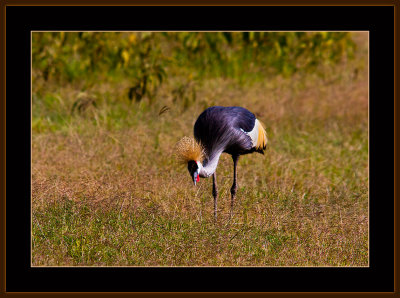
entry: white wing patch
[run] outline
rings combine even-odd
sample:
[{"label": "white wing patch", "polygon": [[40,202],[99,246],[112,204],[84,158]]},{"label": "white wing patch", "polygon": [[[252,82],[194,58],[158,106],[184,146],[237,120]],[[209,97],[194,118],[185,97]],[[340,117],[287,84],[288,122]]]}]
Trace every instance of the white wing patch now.
[{"label": "white wing patch", "polygon": [[259,122],[256,118],[254,128],[249,132],[244,131],[241,127],[240,130],[244,132],[247,135],[251,137],[253,146],[254,148],[257,144],[259,129]]}]

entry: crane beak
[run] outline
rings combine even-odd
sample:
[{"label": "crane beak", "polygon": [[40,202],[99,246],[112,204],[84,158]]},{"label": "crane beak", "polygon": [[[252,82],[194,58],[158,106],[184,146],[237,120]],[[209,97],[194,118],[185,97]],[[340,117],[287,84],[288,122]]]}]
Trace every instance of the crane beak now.
[{"label": "crane beak", "polygon": [[198,171],[194,172],[194,174],[193,179],[194,177],[193,181],[195,186],[196,186],[197,182],[201,181],[200,180],[199,174],[196,172]]}]

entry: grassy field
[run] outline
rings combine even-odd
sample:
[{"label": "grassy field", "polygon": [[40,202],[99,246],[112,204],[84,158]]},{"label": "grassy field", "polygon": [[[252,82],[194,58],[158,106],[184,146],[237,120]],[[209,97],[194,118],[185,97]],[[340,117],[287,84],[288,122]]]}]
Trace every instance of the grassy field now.
[{"label": "grassy field", "polygon": [[[338,64],[322,77],[312,74],[295,74],[286,78],[280,76],[239,84],[233,79],[204,79],[196,87],[196,100],[183,104],[173,100],[173,90],[180,78],[170,78],[160,89],[152,106],[146,100],[136,103],[126,99],[128,80],[94,84],[88,88],[85,81],[66,84],[48,83],[39,79],[33,80],[32,133],[32,265],[37,266],[368,266],[368,42],[366,32],[354,35],[358,48],[355,60]],[[213,221],[212,179],[201,179],[195,188],[186,168],[176,162],[173,156],[175,143],[184,136],[192,136],[194,121],[205,108],[214,105],[247,107],[265,124],[269,141],[265,155],[253,154],[241,157],[238,166],[238,190],[233,219],[229,220],[230,194],[233,172],[232,160],[229,155],[223,154],[217,170],[220,197],[218,222]],[[159,114],[165,105],[170,109]]]}]

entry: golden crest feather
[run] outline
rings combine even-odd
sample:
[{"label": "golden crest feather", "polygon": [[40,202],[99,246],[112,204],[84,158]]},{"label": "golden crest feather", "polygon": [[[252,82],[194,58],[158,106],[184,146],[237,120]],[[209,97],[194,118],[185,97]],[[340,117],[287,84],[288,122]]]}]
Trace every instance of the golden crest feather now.
[{"label": "golden crest feather", "polygon": [[175,155],[180,162],[182,163],[186,163],[192,160],[194,161],[198,161],[202,162],[205,156],[205,152],[204,147],[193,138],[184,136],[179,142],[178,141],[175,147]]}]

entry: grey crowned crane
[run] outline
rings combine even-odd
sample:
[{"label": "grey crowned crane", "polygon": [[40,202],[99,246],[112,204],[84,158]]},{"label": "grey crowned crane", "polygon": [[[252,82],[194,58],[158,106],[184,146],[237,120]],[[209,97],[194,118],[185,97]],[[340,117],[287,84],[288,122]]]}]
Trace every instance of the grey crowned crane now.
[{"label": "grey crowned crane", "polygon": [[180,160],[187,164],[190,175],[195,185],[202,178],[213,176],[214,218],[217,219],[217,200],[218,194],[216,174],[216,170],[221,153],[227,153],[232,156],[234,168],[233,184],[231,188],[231,205],[230,216],[233,216],[233,209],[237,188],[237,164],[240,155],[256,152],[263,154],[267,143],[267,138],[265,130],[261,122],[256,118],[254,114],[242,107],[230,107],[214,106],[207,109],[201,113],[194,125],[194,134],[195,140],[192,138],[185,137],[178,142],[176,149],[177,155]]}]

